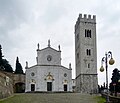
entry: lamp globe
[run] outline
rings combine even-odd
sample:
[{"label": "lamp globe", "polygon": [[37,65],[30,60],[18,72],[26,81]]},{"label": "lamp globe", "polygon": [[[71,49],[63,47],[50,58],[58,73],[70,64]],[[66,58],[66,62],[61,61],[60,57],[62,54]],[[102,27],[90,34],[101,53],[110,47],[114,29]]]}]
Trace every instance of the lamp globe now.
[{"label": "lamp globe", "polygon": [[101,65],[100,71],[103,72],[104,71],[104,67],[102,66]]},{"label": "lamp globe", "polygon": [[109,61],[109,64],[112,65],[115,63],[114,59],[112,57]]}]

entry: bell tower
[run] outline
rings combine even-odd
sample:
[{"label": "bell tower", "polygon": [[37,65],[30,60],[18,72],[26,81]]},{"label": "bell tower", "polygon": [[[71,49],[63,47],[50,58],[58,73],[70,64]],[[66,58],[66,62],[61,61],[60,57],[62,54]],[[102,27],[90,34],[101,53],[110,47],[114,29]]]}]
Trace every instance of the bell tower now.
[{"label": "bell tower", "polygon": [[79,16],[75,25],[75,57],[76,73],[76,90],[77,92],[86,93],[96,93],[98,89],[98,85],[97,70],[97,59],[96,36],[96,17],[94,14],[93,16],[84,14],[83,18],[81,13]]}]

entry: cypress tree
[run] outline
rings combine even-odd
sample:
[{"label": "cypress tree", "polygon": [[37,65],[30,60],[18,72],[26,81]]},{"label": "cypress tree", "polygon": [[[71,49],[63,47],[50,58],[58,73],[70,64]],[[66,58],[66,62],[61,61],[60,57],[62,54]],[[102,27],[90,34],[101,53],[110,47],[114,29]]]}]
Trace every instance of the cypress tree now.
[{"label": "cypress tree", "polygon": [[19,62],[19,58],[17,56],[16,63],[16,68],[14,73],[17,74],[23,74],[23,69],[20,63]]},{"label": "cypress tree", "polygon": [[3,56],[2,53],[2,48],[0,44],[0,59],[1,61]]},{"label": "cypress tree", "polygon": [[2,69],[2,56],[3,58],[2,52],[2,48],[0,44],[0,66]]},{"label": "cypress tree", "polygon": [[3,69],[7,72],[13,72],[13,69],[9,63],[6,59],[2,59],[4,68],[6,69]]},{"label": "cypress tree", "polygon": [[119,82],[120,78],[120,73],[118,72],[120,72],[116,67],[113,71],[111,80],[113,81],[110,83],[110,90],[111,92],[115,92],[115,94],[118,92],[120,92],[120,88],[119,90],[120,84]]}]

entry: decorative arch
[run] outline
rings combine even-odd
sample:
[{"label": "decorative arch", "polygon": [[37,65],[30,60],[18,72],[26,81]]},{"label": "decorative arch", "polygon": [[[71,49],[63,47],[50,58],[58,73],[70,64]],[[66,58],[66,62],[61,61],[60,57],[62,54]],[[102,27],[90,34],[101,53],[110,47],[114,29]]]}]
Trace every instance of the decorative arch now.
[{"label": "decorative arch", "polygon": [[66,84],[67,86],[68,82],[67,79],[66,81],[65,79],[63,82],[64,86]]},{"label": "decorative arch", "polygon": [[49,72],[47,76],[46,75],[45,80],[50,81],[54,81],[54,79],[50,72]]}]

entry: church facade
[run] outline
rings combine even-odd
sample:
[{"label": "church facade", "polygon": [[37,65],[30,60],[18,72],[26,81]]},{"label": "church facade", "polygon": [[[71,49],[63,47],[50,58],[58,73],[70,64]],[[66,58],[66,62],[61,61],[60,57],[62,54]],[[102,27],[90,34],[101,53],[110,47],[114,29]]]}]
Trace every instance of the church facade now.
[{"label": "church facade", "polygon": [[97,55],[96,38],[96,17],[94,14],[93,16],[84,14],[84,16],[81,14],[80,14],[75,25],[75,58],[76,74],[76,90],[77,92],[86,93],[97,93],[98,88],[98,84],[97,69]]},{"label": "church facade", "polygon": [[71,92],[72,90],[72,73],[71,64],[69,64],[69,68],[65,67],[61,65],[61,53],[60,46],[58,46],[58,50],[53,49],[50,45],[50,39],[48,42],[48,47],[44,48],[45,49],[40,49],[38,43],[37,56],[36,58],[37,64],[31,67],[28,67],[28,63],[26,61],[26,87],[25,92],[56,92],[60,92],[64,91],[67,92]]}]

